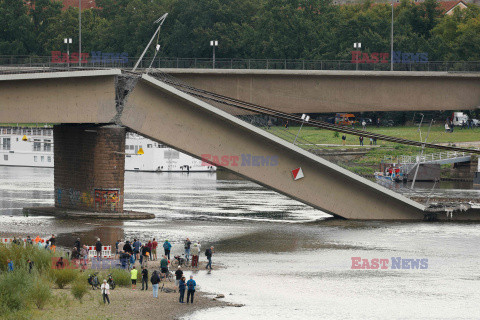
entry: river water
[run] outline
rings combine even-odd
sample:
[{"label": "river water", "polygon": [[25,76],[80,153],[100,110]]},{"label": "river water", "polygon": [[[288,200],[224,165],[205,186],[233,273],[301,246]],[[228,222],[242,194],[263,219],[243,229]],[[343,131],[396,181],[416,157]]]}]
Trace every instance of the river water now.
[{"label": "river water", "polygon": [[[479,258],[480,229],[477,223],[430,223],[362,222],[325,219],[329,216],[248,181],[217,181],[214,174],[126,173],[125,192],[125,209],[156,213],[155,220],[126,222],[61,220],[49,217],[23,217],[20,210],[24,206],[37,206],[53,205],[53,169],[0,167],[0,235],[18,234],[43,235],[56,233],[60,244],[71,246],[76,236],[92,243],[98,235],[106,245],[122,237],[169,239],[174,244],[174,253],[181,251],[181,242],[187,236],[202,243],[202,251],[209,245],[215,246],[214,264],[219,263],[225,267],[211,273],[201,270],[193,274],[202,291],[225,294],[227,302],[246,304],[240,308],[215,308],[191,314],[187,319],[404,319],[480,319],[480,309],[477,304],[480,299],[479,287],[480,281]],[[428,267],[424,269],[392,269],[391,265],[385,270],[352,269],[352,256],[367,259],[428,259]],[[470,192],[480,198],[479,190]]]}]

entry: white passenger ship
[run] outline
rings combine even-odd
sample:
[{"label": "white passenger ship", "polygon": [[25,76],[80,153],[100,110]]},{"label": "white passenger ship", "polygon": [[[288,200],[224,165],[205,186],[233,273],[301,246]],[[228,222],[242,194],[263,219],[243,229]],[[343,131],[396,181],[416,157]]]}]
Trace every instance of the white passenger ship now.
[{"label": "white passenger ship", "polygon": [[[0,165],[7,166],[44,167],[53,167],[54,163],[53,150],[54,150],[53,137],[53,127],[0,127]],[[125,171],[132,171],[159,172],[212,172],[216,171],[216,166],[203,166],[202,161],[141,136],[133,133],[127,133],[125,152]],[[143,149],[143,154],[138,154],[139,149]]]}]

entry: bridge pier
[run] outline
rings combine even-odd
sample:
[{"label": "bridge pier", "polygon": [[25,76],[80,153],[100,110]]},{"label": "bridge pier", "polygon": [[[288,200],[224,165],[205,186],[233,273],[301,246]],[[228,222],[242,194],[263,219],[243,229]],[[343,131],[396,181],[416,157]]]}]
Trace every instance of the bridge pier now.
[{"label": "bridge pier", "polygon": [[58,216],[129,219],[152,218],[151,214],[131,212],[125,212],[123,208],[124,200],[125,145],[126,131],[125,127],[114,125],[68,124],[54,125],[54,190],[55,206],[51,208],[32,208],[24,209],[30,214],[50,214]]},{"label": "bridge pier", "polygon": [[477,167],[474,178],[473,183],[475,187],[480,187],[480,155],[477,160],[478,162]]}]

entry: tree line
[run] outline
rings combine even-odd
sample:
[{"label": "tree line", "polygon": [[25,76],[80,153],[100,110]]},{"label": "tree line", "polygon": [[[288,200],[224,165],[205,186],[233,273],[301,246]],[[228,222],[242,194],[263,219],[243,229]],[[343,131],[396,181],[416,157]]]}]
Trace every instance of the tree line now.
[{"label": "tree line", "polygon": [[[350,60],[354,42],[362,42],[362,52],[390,52],[390,36],[391,8],[389,4],[375,4],[369,1],[354,5],[334,5],[331,0],[96,0],[97,9],[82,10],[82,51],[126,52],[131,56],[139,56],[156,28],[153,22],[166,12],[170,13],[161,31],[159,41],[162,47],[160,55],[168,57],[211,58],[210,40],[218,40],[217,57],[222,58],[316,59],[329,60]],[[456,9],[452,15],[446,16],[439,8],[437,0],[429,0],[419,4],[403,0],[394,10],[394,36],[395,50],[406,52],[427,52],[429,61],[480,61],[480,9],[474,4],[463,10]],[[65,11],[61,2],[49,0],[35,0],[33,5],[23,0],[0,0],[0,55],[50,55],[50,51],[66,51],[63,38],[73,38],[71,53],[78,48],[78,8],[69,7]]]}]

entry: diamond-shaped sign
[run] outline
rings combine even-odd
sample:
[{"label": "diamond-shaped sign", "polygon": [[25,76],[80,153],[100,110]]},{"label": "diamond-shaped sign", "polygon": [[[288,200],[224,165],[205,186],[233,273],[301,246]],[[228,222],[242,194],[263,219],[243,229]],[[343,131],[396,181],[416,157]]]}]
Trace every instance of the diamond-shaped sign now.
[{"label": "diamond-shaped sign", "polygon": [[297,168],[293,170],[292,169],[293,179],[296,180],[300,179],[304,177],[303,171],[302,170],[300,166],[299,168]]}]

